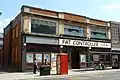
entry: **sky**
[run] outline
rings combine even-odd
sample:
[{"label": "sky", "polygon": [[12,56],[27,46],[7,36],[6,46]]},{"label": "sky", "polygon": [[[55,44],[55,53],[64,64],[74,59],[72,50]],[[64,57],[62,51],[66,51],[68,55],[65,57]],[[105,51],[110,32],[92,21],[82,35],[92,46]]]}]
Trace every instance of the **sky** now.
[{"label": "sky", "polygon": [[55,11],[68,12],[80,15],[86,16],[92,18],[108,21],[115,21],[120,22],[120,15],[119,17],[120,11],[120,0],[0,0],[0,12],[2,12],[2,15],[0,17],[0,32],[3,32],[3,28],[7,26],[5,25],[8,25],[11,20],[15,18],[20,11],[20,9],[22,5],[26,5],[40,8],[45,9],[53,10]]}]

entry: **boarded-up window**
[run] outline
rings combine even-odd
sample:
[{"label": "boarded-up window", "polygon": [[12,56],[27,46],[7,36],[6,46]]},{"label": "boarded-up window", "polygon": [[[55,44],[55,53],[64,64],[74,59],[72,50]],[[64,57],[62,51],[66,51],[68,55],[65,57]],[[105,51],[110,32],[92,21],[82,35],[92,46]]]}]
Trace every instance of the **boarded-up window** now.
[{"label": "boarded-up window", "polygon": [[18,26],[16,26],[16,39],[18,36]]},{"label": "boarded-up window", "polygon": [[12,36],[13,36],[12,39],[14,39],[15,35],[15,31],[13,27]]},{"label": "boarded-up window", "polygon": [[15,61],[17,64],[18,60],[18,47],[16,47],[15,52]]},{"label": "boarded-up window", "polygon": [[14,62],[14,48],[12,48],[12,62]]}]

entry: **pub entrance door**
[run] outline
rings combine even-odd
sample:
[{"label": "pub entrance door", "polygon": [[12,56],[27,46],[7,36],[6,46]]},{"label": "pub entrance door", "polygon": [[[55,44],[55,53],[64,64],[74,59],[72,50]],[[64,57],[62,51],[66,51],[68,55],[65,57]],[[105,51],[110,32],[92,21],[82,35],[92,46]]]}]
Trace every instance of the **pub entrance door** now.
[{"label": "pub entrance door", "polygon": [[75,47],[73,47],[71,55],[71,68],[74,69],[79,69],[80,67],[80,61],[79,52],[79,48]]}]

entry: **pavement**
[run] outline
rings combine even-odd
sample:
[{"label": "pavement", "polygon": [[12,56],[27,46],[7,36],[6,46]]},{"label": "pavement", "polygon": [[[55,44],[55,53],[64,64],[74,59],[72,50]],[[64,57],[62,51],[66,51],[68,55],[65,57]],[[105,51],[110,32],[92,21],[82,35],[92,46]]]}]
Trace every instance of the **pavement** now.
[{"label": "pavement", "polygon": [[106,73],[108,73],[120,71],[120,69],[116,69],[102,70],[87,71],[82,71],[78,69],[77,70],[73,69],[75,70],[70,70],[68,71],[68,75],[53,75],[43,76],[39,76],[39,72],[36,73],[38,74],[34,74],[31,72],[30,72],[17,73],[17,72],[12,73],[4,72],[0,72],[0,80],[44,80],[42,79],[47,80],[51,80],[49,79],[54,80],[56,80],[54,79],[59,77],[59,80],[66,80],[64,79],[69,80],[69,77],[75,76],[73,77],[78,76],[92,75],[90,76],[94,75],[99,74],[97,75],[104,73],[108,72]]}]

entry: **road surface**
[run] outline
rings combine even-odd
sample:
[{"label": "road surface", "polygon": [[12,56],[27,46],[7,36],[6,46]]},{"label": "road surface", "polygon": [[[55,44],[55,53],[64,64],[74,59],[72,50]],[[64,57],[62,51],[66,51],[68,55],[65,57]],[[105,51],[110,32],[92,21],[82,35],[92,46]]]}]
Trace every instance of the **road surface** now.
[{"label": "road surface", "polygon": [[60,77],[53,78],[41,79],[37,78],[33,78],[25,79],[26,80],[120,80],[120,71],[115,71],[117,72],[106,72],[102,73],[90,74],[79,75],[75,76],[76,75],[70,76],[61,77],[59,78]]}]

